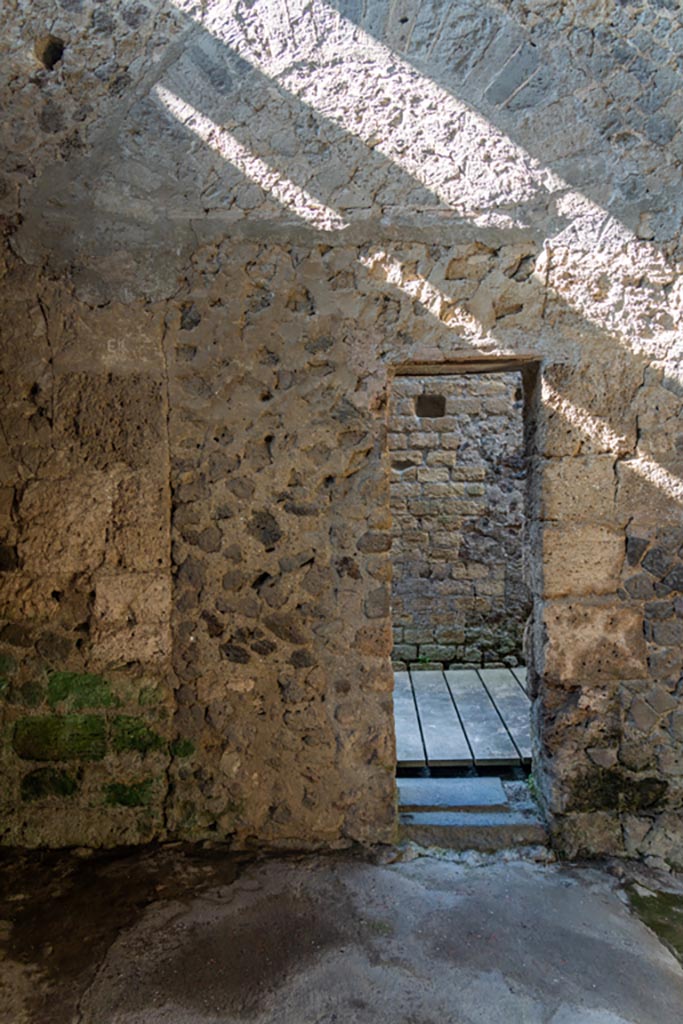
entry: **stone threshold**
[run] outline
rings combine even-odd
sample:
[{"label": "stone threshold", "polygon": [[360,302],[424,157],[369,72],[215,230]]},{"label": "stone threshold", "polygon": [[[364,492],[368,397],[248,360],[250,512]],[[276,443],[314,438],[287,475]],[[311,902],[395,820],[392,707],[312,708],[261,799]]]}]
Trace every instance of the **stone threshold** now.
[{"label": "stone threshold", "polygon": [[400,828],[402,838],[426,846],[435,846],[457,850],[495,851],[517,846],[548,845],[548,832],[526,784],[522,782],[505,782],[498,777],[450,778],[398,778]]}]

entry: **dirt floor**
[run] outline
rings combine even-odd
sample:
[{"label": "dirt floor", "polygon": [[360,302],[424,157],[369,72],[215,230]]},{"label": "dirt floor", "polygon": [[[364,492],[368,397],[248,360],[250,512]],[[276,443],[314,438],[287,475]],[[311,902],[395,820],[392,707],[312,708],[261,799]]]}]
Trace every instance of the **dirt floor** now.
[{"label": "dirt floor", "polygon": [[[670,877],[658,878],[642,869],[544,864],[518,858],[446,855],[409,848],[400,854],[315,856],[260,859],[179,846],[98,854],[76,853],[5,854],[2,864],[0,1021],[4,1024],[210,1024],[233,1021],[254,1024],[564,1024],[679,1024],[683,1018],[683,968],[674,955],[683,919],[683,887]],[[634,911],[662,932],[666,946]]]}]

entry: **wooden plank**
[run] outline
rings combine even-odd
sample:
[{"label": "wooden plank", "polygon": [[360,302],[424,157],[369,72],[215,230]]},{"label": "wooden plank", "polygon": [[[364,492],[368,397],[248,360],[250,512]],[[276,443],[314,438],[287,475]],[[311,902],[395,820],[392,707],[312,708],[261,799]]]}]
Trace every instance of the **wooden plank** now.
[{"label": "wooden plank", "polygon": [[522,665],[511,670],[517,681],[524,693],[528,695],[528,685],[527,668]]},{"label": "wooden plank", "polygon": [[412,689],[408,672],[395,672],[394,677],[394,712],[397,758],[398,765],[402,767],[421,767],[426,765],[426,759]]},{"label": "wooden plank", "polygon": [[414,671],[411,676],[425,747],[428,764],[434,766],[459,766],[472,764],[472,755],[454,706],[442,671]]},{"label": "wooden plank", "polygon": [[487,765],[498,764],[519,764],[520,756],[484,686],[475,670],[447,670],[445,676],[474,756],[475,764]]},{"label": "wooden plank", "polygon": [[514,674],[509,669],[480,669],[478,672],[507,728],[524,762],[531,761],[530,702],[522,691]]}]

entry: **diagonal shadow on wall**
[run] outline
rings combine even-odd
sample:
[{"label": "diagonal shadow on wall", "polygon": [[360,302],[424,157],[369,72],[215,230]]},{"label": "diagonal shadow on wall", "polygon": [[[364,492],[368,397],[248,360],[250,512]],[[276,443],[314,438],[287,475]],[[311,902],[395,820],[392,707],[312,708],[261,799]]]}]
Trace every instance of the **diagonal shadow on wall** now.
[{"label": "diagonal shadow on wall", "polygon": [[[472,294],[463,297],[450,282],[432,278],[428,260],[422,274],[402,268],[400,257],[384,258],[370,242],[376,232],[384,245],[432,239],[436,229],[443,241],[479,240],[494,253],[505,243],[526,243],[532,255],[539,256],[541,234],[573,230],[570,213],[558,214],[537,165],[533,169],[537,181],[529,195],[507,205],[517,224],[477,225],[476,219],[455,213],[444,198],[452,184],[446,176],[435,189],[406,170],[390,150],[349,131],[339,118],[327,116],[279,81],[267,75],[198,25],[186,50],[162,78],[164,91],[176,104],[175,111],[163,110],[158,97],[149,97],[134,106],[122,131],[123,149],[95,155],[90,173],[85,165],[91,215],[69,255],[85,260],[97,237],[102,209],[121,209],[145,163],[145,150],[162,117],[164,146],[155,146],[151,197],[148,176],[142,175],[145,188],[125,219],[117,212],[114,219],[123,224],[120,246],[130,245],[134,253],[149,249],[154,258],[179,226],[187,248],[200,237],[221,232],[258,237],[264,224],[287,214],[277,233],[285,238],[292,223],[306,224],[312,237],[359,244],[374,284],[432,323],[432,349],[446,352],[458,349],[518,351],[527,348],[513,314],[496,315],[495,309],[478,318]],[[630,337],[585,318],[585,310],[570,306],[553,285],[547,262],[543,273],[529,276],[521,292],[528,326],[528,310],[536,310],[538,333],[532,349],[542,355],[551,320],[556,352],[558,331],[565,337],[563,359],[571,363],[587,345],[575,340],[592,330],[594,348],[619,346],[623,355],[622,378],[627,399],[634,394],[657,343],[645,343],[640,353],[629,352]],[[315,202],[349,225],[340,230],[317,229]],[[611,450],[623,424],[614,424],[613,436],[597,439],[589,418],[585,423],[589,446]],[[667,317],[667,284],[657,284],[658,264],[650,288],[653,301]],[[239,167],[221,152],[221,134],[227,134],[244,155]],[[454,150],[431,161],[453,171],[455,181],[463,179],[457,164],[457,134]],[[274,190],[258,182],[265,173],[284,186]],[[404,357],[411,358],[411,332],[403,330]],[[207,121],[210,137],[203,140],[197,130],[197,118]],[[597,404],[587,410],[602,423],[605,411]],[[154,211],[154,186],[162,198],[163,208]],[[162,246],[153,237],[162,221]],[[470,149],[487,141],[465,139]],[[505,284],[500,272],[490,287]],[[61,233],[62,213],[60,208],[55,227]],[[176,183],[170,199],[163,190]],[[59,203],[69,202],[57,187]],[[648,286],[644,272],[637,287]],[[84,195],[77,186],[74,200]]]}]

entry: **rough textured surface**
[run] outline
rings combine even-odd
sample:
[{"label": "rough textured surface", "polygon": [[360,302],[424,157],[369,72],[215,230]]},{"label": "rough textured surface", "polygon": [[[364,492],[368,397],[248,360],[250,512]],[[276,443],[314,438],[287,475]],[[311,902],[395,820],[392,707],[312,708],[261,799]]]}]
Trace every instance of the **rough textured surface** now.
[{"label": "rough textured surface", "polygon": [[390,394],[388,447],[391,460],[392,566],[392,619],[394,635],[393,659],[398,668],[429,664],[436,667],[456,665],[517,665],[523,658],[523,632],[530,609],[530,595],[524,579],[523,533],[526,474],[523,433],[521,381],[518,374],[464,374],[458,377],[396,377]]},{"label": "rough textured surface", "polygon": [[[35,890],[35,877],[24,879],[19,900],[7,905],[7,954],[2,964],[4,996],[0,1019],[15,1024],[46,1024],[52,1020],[148,1024],[170,1020],[183,1024],[250,1020],[285,1024],[340,1019],[357,1023],[457,1021],[466,1024],[678,1024],[683,996],[683,968],[631,911],[615,879],[597,870],[557,868],[499,858],[483,866],[467,866],[431,856],[383,867],[343,858],[276,861],[246,867],[227,860],[164,851],[119,860],[102,857],[70,869],[67,863],[43,864],[40,895]],[[52,898],[45,902],[46,881]]]},{"label": "rough textured surface", "polygon": [[[528,653],[536,735],[536,782],[560,850],[681,859],[683,788],[681,697],[683,606],[681,307],[681,14],[674,2],[373,2],[121,2],[14,0],[3,25],[3,222],[0,470],[3,840],[14,844],[114,844],[171,835],[292,846],[387,840],[394,832],[387,401],[392,374],[399,368],[459,367],[471,358],[522,369],[530,476],[530,538],[533,614]],[[72,688],[49,690],[55,672],[81,677]]]}]

